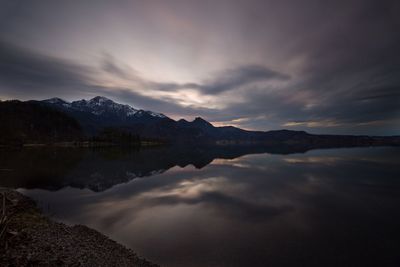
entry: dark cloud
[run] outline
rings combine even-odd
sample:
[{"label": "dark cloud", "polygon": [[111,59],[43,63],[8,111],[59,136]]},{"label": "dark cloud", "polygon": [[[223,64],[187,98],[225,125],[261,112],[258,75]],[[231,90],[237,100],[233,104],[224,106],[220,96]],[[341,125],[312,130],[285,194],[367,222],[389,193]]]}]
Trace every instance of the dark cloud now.
[{"label": "dark cloud", "polygon": [[218,94],[227,91],[235,89],[239,87],[249,85],[256,82],[271,80],[285,80],[289,79],[289,76],[272,70],[263,66],[255,65],[247,65],[232,69],[227,70],[217,75],[212,81],[204,83],[203,85],[195,84],[187,84],[186,86],[194,88],[199,90],[205,94]]},{"label": "dark cloud", "polygon": [[[53,1],[38,1],[27,4],[17,1],[0,1],[0,39],[12,41],[0,43],[0,96],[26,99],[59,96],[73,99],[100,94],[141,107],[180,117],[200,115],[212,121],[233,121],[241,127],[263,130],[287,127],[325,133],[365,133],[398,134],[400,115],[400,48],[400,3],[396,1],[355,0],[347,1],[283,1],[239,0],[227,5],[226,1],[212,1],[213,5],[195,1],[168,1],[168,5],[162,1],[149,4],[130,1],[101,2],[95,7],[85,0],[78,4],[70,2],[55,5]],[[170,66],[184,72],[190,68],[192,72],[202,71],[198,79],[181,82],[147,79],[141,74],[141,63],[154,62],[145,68],[147,75],[156,66]],[[186,89],[197,90],[202,97],[215,99],[212,109],[209,104],[183,106],[169,93],[178,93]],[[136,85],[110,88],[93,79],[98,71]],[[79,57],[67,52],[69,47],[74,52],[84,51],[103,56],[89,67],[79,61]],[[146,90],[161,91],[163,95],[151,95]],[[18,46],[29,44],[30,51]],[[76,58],[72,62],[59,58]],[[104,19],[104,10],[111,16]],[[41,54],[32,51],[47,51]],[[154,73],[163,73],[159,68]],[[55,58],[47,54],[60,56]]]},{"label": "dark cloud", "polygon": [[104,87],[97,87],[97,93],[105,95],[113,99],[128,103],[137,108],[165,113],[166,115],[171,116],[178,118],[185,116],[196,117],[196,116],[211,117],[219,111],[211,108],[189,106],[182,106],[174,102],[174,100],[165,97],[161,99],[148,97],[135,92],[128,88],[114,88],[111,91],[110,88]]},{"label": "dark cloud", "polygon": [[102,57],[101,65],[101,69],[113,75],[119,76],[119,77],[124,79],[128,79],[134,75],[134,71],[129,69],[128,68],[123,66],[119,66],[113,56],[107,53],[104,53]]},{"label": "dark cloud", "polygon": [[[69,61],[40,54],[25,48],[4,42],[0,42],[0,92],[5,95],[10,95],[13,97],[40,99],[53,96],[64,97],[75,99],[79,97],[85,97],[97,95],[103,95],[130,103],[136,107],[157,110],[173,114],[181,113],[193,115],[196,115],[197,110],[189,107],[184,108],[174,103],[159,99],[147,97],[133,91],[128,88],[112,88],[96,85],[92,76],[97,71],[93,68],[73,63]],[[119,66],[112,57],[107,56],[103,58],[102,69],[110,73],[124,78],[135,79],[144,83],[147,81],[135,75],[133,70],[129,72],[123,67]],[[207,108],[202,110],[207,112]]]},{"label": "dark cloud", "polygon": [[29,97],[36,98],[51,95],[72,95],[86,91],[90,88],[90,77],[91,69],[74,63],[33,52],[9,43],[0,42],[0,85],[2,94],[19,96],[24,98]]},{"label": "dark cloud", "polygon": [[[285,28],[297,30],[286,40],[292,39],[289,55],[295,57],[300,55],[302,59],[301,70],[293,79],[293,83],[272,94],[269,90],[246,90],[246,101],[229,108],[231,114],[237,114],[237,118],[244,117],[260,117],[269,118],[262,121],[244,121],[241,126],[260,129],[280,127],[285,122],[319,122],[312,125],[321,125],[309,128],[304,124],[294,128],[316,132],[328,132],[353,133],[372,132],[382,134],[400,131],[394,122],[400,118],[400,55],[395,47],[400,47],[400,36],[397,32],[400,28],[400,19],[396,14],[400,6],[396,1],[351,1],[346,3],[328,4],[330,11],[326,13],[325,20],[319,17],[324,8],[317,4],[304,5],[314,11],[321,11],[304,18],[310,12],[299,9],[290,22],[299,21],[298,25],[282,25],[282,32],[289,32]],[[371,127],[361,127],[357,130],[357,124],[371,124]],[[380,130],[377,123],[388,125]]]},{"label": "dark cloud", "polygon": [[247,65],[241,66],[231,69],[225,70],[219,73],[214,74],[212,79],[205,81],[202,83],[187,83],[161,82],[147,80],[140,76],[137,71],[116,60],[111,54],[103,53],[100,64],[100,68],[104,71],[110,74],[126,80],[131,80],[143,86],[162,91],[174,91],[182,89],[195,89],[204,94],[217,95],[226,91],[234,90],[244,86],[250,85],[257,82],[273,80],[289,80],[290,76],[270,69],[264,66],[258,65]]}]

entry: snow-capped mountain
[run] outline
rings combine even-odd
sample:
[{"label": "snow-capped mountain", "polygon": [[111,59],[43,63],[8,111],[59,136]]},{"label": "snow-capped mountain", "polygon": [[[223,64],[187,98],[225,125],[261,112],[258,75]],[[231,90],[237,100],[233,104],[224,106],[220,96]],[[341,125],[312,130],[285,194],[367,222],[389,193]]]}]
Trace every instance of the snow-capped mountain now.
[{"label": "snow-capped mountain", "polygon": [[400,140],[399,136],[387,137],[320,135],[313,135],[303,131],[280,130],[264,132],[260,131],[249,131],[231,126],[216,127],[207,121],[199,117],[191,121],[182,120],[176,121],[161,114],[150,111],[138,110],[128,105],[119,104],[109,99],[102,97],[96,97],[92,99],[68,102],[58,98],[54,98],[41,101],[32,100],[23,102],[16,100],[0,102],[0,116],[2,128],[0,132],[0,141],[9,140],[18,144],[25,142],[53,142],[97,138],[103,134],[111,138],[117,138],[120,133],[128,134],[145,139],[153,139],[168,143],[209,144],[262,144],[270,146],[294,146],[307,149],[317,147],[389,145],[400,146]]},{"label": "snow-capped mountain", "polygon": [[69,102],[59,98],[53,98],[41,101],[43,102],[63,109],[69,109],[73,111],[77,111],[90,113],[97,116],[113,117],[117,117],[120,119],[128,119],[132,117],[138,117],[149,116],[157,118],[166,118],[166,116],[162,114],[151,111],[139,110],[127,105],[117,103],[105,97],[97,96],[89,100],[82,99],[77,101]]},{"label": "snow-capped mountain", "polygon": [[[163,114],[150,111],[139,110],[127,105],[117,103],[105,97],[98,96],[88,100],[81,100],[70,102],[57,98],[53,98],[41,101],[41,103],[61,111],[72,117],[78,121],[87,136],[96,136],[102,131],[107,128],[117,128],[142,136],[153,138],[158,138],[168,140],[178,140],[184,142],[211,142],[217,140],[244,140],[251,141],[263,139],[267,135],[286,135],[291,134],[283,132],[273,133],[252,132],[233,127],[216,127],[207,121],[199,117],[190,122],[183,120],[176,121],[167,117]],[[296,135],[303,134],[292,131]]]},{"label": "snow-capped mountain", "polygon": [[50,99],[45,100],[41,101],[48,104],[64,106],[65,107],[70,107],[71,105],[71,103],[69,103],[60,98],[55,97]]},{"label": "snow-capped mountain", "polygon": [[40,102],[46,105],[55,108],[69,115],[78,121],[87,135],[94,136],[106,128],[118,128],[126,130],[139,135],[154,138],[164,138],[169,140],[216,139],[222,138],[227,131],[229,132],[229,138],[239,138],[244,139],[248,134],[246,131],[238,129],[235,131],[222,127],[221,128],[215,127],[207,121],[199,117],[190,122],[183,120],[175,121],[160,113],[136,109],[130,106],[117,103],[105,97],[98,96],[88,100],[81,100],[69,102],[59,98],[51,98]]},{"label": "snow-capped mountain", "polygon": [[107,127],[118,127],[127,128],[138,127],[138,125],[151,125],[156,124],[165,120],[172,120],[160,113],[133,108],[132,106],[117,103],[105,97],[97,96],[88,100],[83,99],[77,101],[69,102],[59,98],[53,98],[41,101],[41,103],[66,113],[78,121],[87,135],[96,135],[98,132]]}]

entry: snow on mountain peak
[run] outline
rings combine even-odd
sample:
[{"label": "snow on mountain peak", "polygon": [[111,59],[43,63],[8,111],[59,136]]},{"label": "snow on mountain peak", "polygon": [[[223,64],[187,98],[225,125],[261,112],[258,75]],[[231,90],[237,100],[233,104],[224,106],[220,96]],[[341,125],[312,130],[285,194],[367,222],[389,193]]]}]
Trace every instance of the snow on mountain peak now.
[{"label": "snow on mountain peak", "polygon": [[113,114],[113,116],[134,117],[134,116],[139,117],[143,116],[145,114],[149,115],[153,117],[162,118],[166,118],[166,116],[160,113],[156,113],[151,111],[138,110],[128,105],[122,104],[117,103],[112,100],[102,96],[97,96],[89,100],[81,99],[83,100],[73,101],[71,104],[59,98],[53,98],[42,101],[49,104],[60,105],[64,106],[66,108],[72,108],[72,109],[91,113],[97,116],[104,115],[109,115]]},{"label": "snow on mountain peak", "polygon": [[93,98],[89,101],[98,101],[102,102],[107,101],[113,101],[105,97],[101,96],[97,96]]},{"label": "snow on mountain peak", "polygon": [[66,107],[64,108],[69,108],[71,105],[72,104],[60,98],[56,97],[48,99],[47,99],[42,102],[44,102],[48,104],[56,105]]},{"label": "snow on mountain peak", "polygon": [[99,96],[97,96],[93,98],[88,101],[89,104],[92,105],[102,105],[106,103],[109,104],[114,104],[112,103],[116,104],[115,102],[105,97]]},{"label": "snow on mountain peak", "polygon": [[165,115],[161,113],[157,113],[150,111],[148,111],[149,114],[154,117],[165,118],[167,117]]},{"label": "snow on mountain peak", "polygon": [[44,102],[52,104],[61,104],[68,103],[68,102],[60,98],[56,97],[52,98],[44,100]]},{"label": "snow on mountain peak", "polygon": [[151,111],[139,110],[134,115],[138,117],[141,117],[145,115],[149,115],[153,117],[163,118],[167,118],[164,114],[160,113],[156,113]]}]

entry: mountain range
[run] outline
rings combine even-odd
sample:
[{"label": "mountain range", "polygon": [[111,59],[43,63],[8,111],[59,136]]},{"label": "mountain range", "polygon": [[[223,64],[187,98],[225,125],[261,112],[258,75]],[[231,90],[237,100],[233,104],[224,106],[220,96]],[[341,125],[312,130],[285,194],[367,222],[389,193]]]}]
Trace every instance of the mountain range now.
[{"label": "mountain range", "polygon": [[166,141],[186,142],[200,142],[204,143],[221,142],[225,142],[229,143],[234,142],[249,143],[265,141],[267,138],[277,140],[290,138],[293,140],[300,137],[303,138],[309,135],[305,132],[301,131],[292,131],[284,130],[264,132],[258,131],[248,131],[233,126],[215,127],[209,122],[200,117],[195,118],[192,122],[182,119],[176,121],[160,113],[136,109],[130,106],[117,103],[107,98],[101,96],[97,96],[89,100],[82,100],[70,102],[65,101],[59,98],[53,98],[41,101],[40,103],[56,109],[69,115],[79,122],[86,135],[96,135],[100,131],[106,127],[115,127],[149,138],[162,139]]},{"label": "mountain range", "polygon": [[130,106],[117,103],[105,97],[98,96],[88,100],[81,100],[70,102],[65,101],[59,98],[53,98],[40,101],[40,103],[63,112],[76,119],[80,124],[86,135],[92,136],[98,134],[104,127],[119,127],[128,128],[133,125],[140,124],[158,123],[159,121],[170,119],[163,114],[136,109]]},{"label": "mountain range", "polygon": [[16,100],[0,102],[0,124],[4,130],[0,134],[0,143],[6,144],[11,141],[24,143],[31,142],[51,142],[68,141],[98,136],[105,129],[113,128],[134,135],[147,138],[161,140],[168,143],[215,144],[252,144],[275,145],[279,144],[302,145],[320,147],[380,145],[400,145],[400,136],[384,137],[340,135],[315,135],[302,131],[283,130],[267,131],[248,131],[232,126],[216,127],[207,121],[199,117],[190,122],[183,119],[176,121],[160,113],[133,108],[131,106],[117,103],[105,97],[97,96],[89,100],[81,100],[70,102],[57,98],[53,98],[40,101],[33,100],[24,102]]}]

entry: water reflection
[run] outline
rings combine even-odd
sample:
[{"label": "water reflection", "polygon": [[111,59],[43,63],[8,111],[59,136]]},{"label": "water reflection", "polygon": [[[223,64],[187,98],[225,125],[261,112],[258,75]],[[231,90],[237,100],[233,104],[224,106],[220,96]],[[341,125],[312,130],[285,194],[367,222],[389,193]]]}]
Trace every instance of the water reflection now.
[{"label": "water reflection", "polygon": [[[198,151],[166,151],[154,150],[122,152],[83,152],[67,161],[64,167],[54,163],[66,156],[59,152],[51,159],[57,159],[50,168],[57,181],[49,187],[36,185],[36,189],[19,189],[24,193],[36,199],[44,209],[58,219],[68,223],[81,223],[93,227],[132,248],[140,254],[166,266],[398,266],[400,259],[398,255],[400,232],[398,228],[400,221],[400,150],[395,148],[364,148],[360,149],[336,149],[311,151],[304,154],[276,155],[266,153],[245,155],[229,149],[217,155],[216,150],[205,149]],[[34,178],[39,176],[38,164],[28,164],[35,171]],[[55,191],[44,190],[48,188],[61,190]]]},{"label": "water reflection", "polygon": [[246,154],[265,153],[292,153],[306,149],[301,147],[270,147],[248,146],[205,146],[197,147],[164,146],[144,149],[131,148],[127,149],[115,148],[91,149],[67,148],[37,148],[18,150],[0,150],[0,186],[19,188],[39,188],[51,190],[57,190],[67,186],[79,188],[87,188],[93,191],[103,191],[117,184],[124,183],[138,177],[145,177],[160,173],[176,166],[183,167],[190,165],[200,169],[208,165],[215,159],[234,159]]}]

